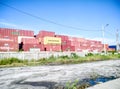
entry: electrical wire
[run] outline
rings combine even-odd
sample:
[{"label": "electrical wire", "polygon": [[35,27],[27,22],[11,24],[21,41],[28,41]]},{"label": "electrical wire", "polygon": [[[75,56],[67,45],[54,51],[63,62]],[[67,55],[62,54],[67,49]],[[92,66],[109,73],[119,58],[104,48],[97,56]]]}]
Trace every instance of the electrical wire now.
[{"label": "electrical wire", "polygon": [[89,30],[81,28],[68,25],[60,24],[62,23],[57,23],[53,21],[45,19],[30,13],[24,11],[16,8],[7,4],[0,2],[0,4],[15,10],[21,13],[32,17],[43,21],[57,25],[63,27],[74,29],[84,31],[102,31],[100,30]]},{"label": "electrical wire", "polygon": [[108,31],[104,31],[110,36],[114,36],[116,35]]}]

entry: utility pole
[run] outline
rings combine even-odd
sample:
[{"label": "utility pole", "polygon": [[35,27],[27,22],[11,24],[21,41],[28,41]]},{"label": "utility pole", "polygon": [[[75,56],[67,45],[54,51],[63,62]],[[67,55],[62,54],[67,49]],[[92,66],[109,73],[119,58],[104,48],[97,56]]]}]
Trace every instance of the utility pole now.
[{"label": "utility pole", "polygon": [[102,26],[102,30],[103,42],[104,50],[104,54],[106,54],[106,52],[105,41],[104,37],[105,27],[106,27],[110,24],[106,24],[105,26]]},{"label": "utility pole", "polygon": [[117,28],[116,35],[116,49],[118,53],[119,50],[119,33]]},{"label": "utility pole", "polygon": [[102,26],[102,30],[103,42],[103,48],[104,54],[106,53],[105,50],[106,52],[105,47],[104,35],[104,26]]}]

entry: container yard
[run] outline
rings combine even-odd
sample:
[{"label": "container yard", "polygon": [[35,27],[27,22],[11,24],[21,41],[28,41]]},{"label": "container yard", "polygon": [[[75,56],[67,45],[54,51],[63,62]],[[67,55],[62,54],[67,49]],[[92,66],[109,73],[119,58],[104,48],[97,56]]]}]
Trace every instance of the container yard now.
[{"label": "container yard", "polygon": [[[17,51],[21,50],[26,51],[30,51],[30,49],[35,48],[39,49],[41,51],[59,51],[57,52],[64,51],[68,51],[85,52],[102,52],[104,47],[104,46],[101,41],[92,40],[84,38],[74,37],[69,36],[65,35],[55,34],[55,32],[45,31],[43,30],[39,31],[39,32],[35,37],[34,35],[34,31],[28,30],[16,29],[4,28],[0,28],[0,51]],[[105,46],[106,50],[110,50],[108,44],[105,44]]]}]

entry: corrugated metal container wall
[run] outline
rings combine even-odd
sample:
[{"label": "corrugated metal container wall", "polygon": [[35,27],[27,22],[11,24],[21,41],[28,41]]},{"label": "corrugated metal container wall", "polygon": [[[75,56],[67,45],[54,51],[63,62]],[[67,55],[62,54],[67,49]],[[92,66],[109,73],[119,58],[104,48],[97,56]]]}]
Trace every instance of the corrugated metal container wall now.
[{"label": "corrugated metal container wall", "polygon": [[3,35],[7,35],[12,36],[13,35],[17,35],[16,32],[16,30],[5,28],[4,27],[1,31],[2,36]]},{"label": "corrugated metal container wall", "polygon": [[44,44],[44,38],[38,38],[39,45],[40,44]]},{"label": "corrugated metal container wall", "polygon": [[29,51],[31,47],[32,48],[39,48],[41,52],[42,51],[44,50],[44,46],[43,45],[35,44],[24,44],[23,47],[24,51]]},{"label": "corrugated metal container wall", "polygon": [[0,35],[0,42],[11,42],[18,43],[18,36],[10,36],[4,35]]},{"label": "corrugated metal container wall", "polygon": [[9,42],[0,42],[0,51],[18,51],[18,44],[17,43]]},{"label": "corrugated metal container wall", "polygon": [[63,41],[68,41],[69,39],[69,37],[64,35],[55,35],[56,37],[60,37],[63,43]]},{"label": "corrugated metal container wall", "polygon": [[1,28],[0,30],[0,34],[5,35],[9,35],[10,36],[14,35],[21,36],[34,36],[34,32],[30,30],[26,30],[14,29],[5,28]]},{"label": "corrugated metal container wall", "polygon": [[32,36],[33,38],[34,34],[34,31],[28,30],[19,30],[20,36]]},{"label": "corrugated metal container wall", "polygon": [[61,47],[62,51],[70,51],[71,50],[71,46],[66,45],[62,45]]},{"label": "corrugated metal container wall", "polygon": [[28,36],[18,36],[18,43],[21,43],[22,42],[22,38],[34,38],[35,40],[35,38],[31,36],[32,37]]},{"label": "corrugated metal container wall", "polygon": [[44,45],[44,51],[61,51],[61,45]]},{"label": "corrugated metal container wall", "polygon": [[39,37],[43,37],[47,36],[54,37],[55,36],[55,32],[45,31],[42,30],[42,32],[41,30],[37,36],[39,39]]},{"label": "corrugated metal container wall", "polygon": [[23,38],[20,40],[24,43],[22,44],[39,44],[39,43],[38,39],[32,38]]}]

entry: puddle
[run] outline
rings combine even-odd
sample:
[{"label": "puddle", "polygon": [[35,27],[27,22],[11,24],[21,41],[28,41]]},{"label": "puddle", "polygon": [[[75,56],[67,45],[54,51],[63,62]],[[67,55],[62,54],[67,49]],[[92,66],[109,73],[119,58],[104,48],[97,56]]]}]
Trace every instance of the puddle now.
[{"label": "puddle", "polygon": [[90,84],[88,85],[93,86],[97,84],[106,82],[117,78],[113,76],[109,77],[106,77],[102,76],[94,79],[84,79],[78,83],[81,85],[86,84]]}]

